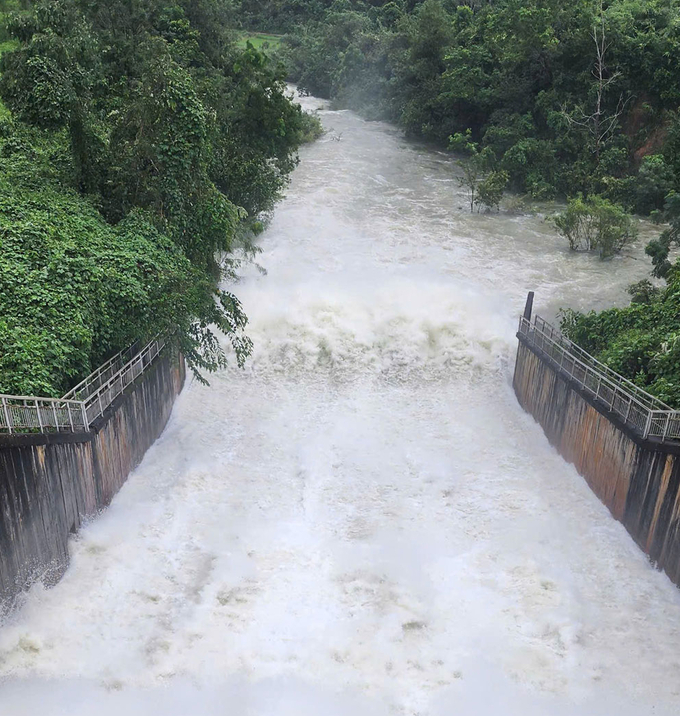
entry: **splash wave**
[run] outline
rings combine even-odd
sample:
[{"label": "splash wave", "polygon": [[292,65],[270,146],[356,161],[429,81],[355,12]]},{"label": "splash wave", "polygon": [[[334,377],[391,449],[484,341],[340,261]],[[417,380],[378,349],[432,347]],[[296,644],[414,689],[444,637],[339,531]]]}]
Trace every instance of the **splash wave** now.
[{"label": "splash wave", "polygon": [[503,313],[493,309],[475,296],[443,283],[394,279],[375,286],[309,283],[291,288],[268,284],[258,286],[257,293],[244,299],[251,318],[248,331],[255,345],[250,369],[257,373],[275,372],[332,374],[345,377],[372,375],[405,379],[410,377],[440,379],[449,376],[473,375],[499,369],[506,364],[512,352],[514,328]]}]

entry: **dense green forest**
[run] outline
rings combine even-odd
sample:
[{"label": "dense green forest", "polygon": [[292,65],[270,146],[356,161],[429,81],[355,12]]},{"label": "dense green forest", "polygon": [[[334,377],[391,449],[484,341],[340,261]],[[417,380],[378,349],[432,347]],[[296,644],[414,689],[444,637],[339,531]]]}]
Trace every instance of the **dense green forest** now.
[{"label": "dense green forest", "polygon": [[252,46],[238,47],[233,6],[225,0],[105,0],[45,0],[37,2],[1,1],[0,72],[0,393],[59,395],[109,355],[159,333],[172,339],[197,371],[214,369],[226,361],[215,328],[229,335],[239,362],[247,357],[251,345],[242,330],[247,320],[235,295],[219,287],[237,271],[237,257],[252,250],[252,239],[279,197],[296,162],[296,149],[315,128],[315,121],[287,98],[283,70]]},{"label": "dense green forest", "polygon": [[[564,312],[563,328],[571,338],[658,396],[680,407],[680,268],[673,255],[680,242],[680,4],[675,0],[467,0],[173,0],[41,0],[0,0],[0,345],[0,392],[59,394],[109,354],[158,332],[172,336],[195,369],[213,369],[225,362],[213,326],[230,336],[239,361],[248,355],[251,345],[242,330],[247,320],[235,295],[220,288],[222,278],[235,278],[239,255],[253,250],[251,241],[279,197],[296,162],[296,148],[319,127],[285,96],[284,80],[371,118],[395,122],[409,135],[458,152],[472,208],[497,207],[505,189],[537,199],[569,200],[568,208],[554,223],[573,247],[612,256],[636,235],[630,213],[650,215],[660,222],[659,237],[648,246],[651,280],[631,287],[631,306],[598,313]],[[266,41],[246,42],[248,31],[277,36],[267,54],[256,48]]]},{"label": "dense green forest", "polygon": [[537,198],[596,193],[642,214],[662,209],[667,191],[679,187],[680,169],[680,16],[676,0],[617,0],[603,4],[597,0],[498,0],[494,2],[445,0],[375,2],[274,0],[255,4],[243,0],[244,16],[258,16],[263,28],[288,32],[283,45],[291,77],[302,89],[373,117],[398,122],[408,134],[447,146],[452,136],[470,130],[472,139],[491,152],[494,163],[509,174],[510,188]]},{"label": "dense green forest", "polygon": [[680,266],[671,259],[680,239],[680,6],[676,0],[429,0],[334,0],[264,0],[241,0],[242,19],[251,28],[285,34],[279,53],[285,58],[291,79],[304,91],[333,100],[337,106],[355,109],[368,118],[397,122],[407,134],[462,153],[463,182],[470,190],[471,206],[497,207],[504,188],[541,200],[557,198],[571,201],[555,225],[574,249],[598,250],[602,257],[612,256],[636,236],[629,212],[652,216],[667,226],[647,248],[655,283],[647,281],[631,288],[631,307],[586,314],[565,311],[562,328],[571,338],[627,376],[675,406],[680,406]]}]

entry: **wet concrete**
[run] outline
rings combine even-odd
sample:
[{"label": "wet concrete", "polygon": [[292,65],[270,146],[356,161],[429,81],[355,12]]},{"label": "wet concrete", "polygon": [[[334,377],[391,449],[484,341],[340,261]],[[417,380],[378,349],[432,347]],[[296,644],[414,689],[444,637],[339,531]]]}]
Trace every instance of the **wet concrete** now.
[{"label": "wet concrete", "polygon": [[184,362],[172,358],[167,352],[157,359],[154,365],[121,395],[93,425],[90,432],[75,434],[0,435],[0,600],[2,611],[10,610],[18,595],[38,579],[50,585],[58,581],[68,565],[68,538],[88,519],[107,506],[166,425],[176,397],[183,386],[185,374]]},{"label": "wet concrete", "polygon": [[520,404],[539,422],[548,438],[564,458],[573,464],[616,519],[620,521],[654,563],[667,574],[676,585],[680,585],[680,446],[642,438],[573,380],[555,370],[545,355],[519,335],[520,340],[514,377],[514,388]]}]

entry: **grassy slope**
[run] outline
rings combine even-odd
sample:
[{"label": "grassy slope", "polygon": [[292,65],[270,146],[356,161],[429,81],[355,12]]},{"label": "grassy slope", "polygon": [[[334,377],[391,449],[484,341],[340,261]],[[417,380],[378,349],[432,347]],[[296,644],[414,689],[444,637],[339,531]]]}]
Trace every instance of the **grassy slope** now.
[{"label": "grassy slope", "polygon": [[267,45],[269,49],[275,49],[280,43],[281,39],[281,35],[276,35],[264,33],[245,33],[237,40],[237,46],[244,49],[249,41],[257,50],[262,50],[264,45]]},{"label": "grassy slope", "polygon": [[[13,49],[17,43],[13,40],[7,40],[3,42],[0,40],[0,56],[6,51]],[[9,116],[9,111],[0,100],[0,119]],[[0,24],[2,24],[4,18],[2,13],[0,13]]]}]

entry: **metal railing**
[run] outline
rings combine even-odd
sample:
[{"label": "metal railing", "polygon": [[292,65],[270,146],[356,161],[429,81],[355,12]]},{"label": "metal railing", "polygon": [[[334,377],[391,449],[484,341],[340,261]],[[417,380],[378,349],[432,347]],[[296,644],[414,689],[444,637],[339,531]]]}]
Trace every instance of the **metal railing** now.
[{"label": "metal railing", "polygon": [[0,395],[0,434],[5,433],[13,434],[62,431],[71,432],[87,432],[94,420],[101,416],[114,400],[150,366],[163,349],[164,343],[155,339],[137,353],[133,347],[113,357],[60,399],[4,395]]},{"label": "metal railing", "polygon": [[136,354],[138,350],[138,344],[135,344],[127,349],[118,353],[96,369],[95,371],[64,395],[62,399],[77,400],[83,401],[88,397],[124,367]]},{"label": "metal railing", "polygon": [[87,431],[89,427],[84,404],[79,401],[19,396],[11,396],[1,395],[0,400],[0,433],[7,433],[11,434],[20,433],[62,431],[78,432]]},{"label": "metal railing", "polygon": [[609,368],[562,335],[560,331],[536,315],[532,322],[525,317],[520,317],[519,334],[543,352],[560,372],[574,379],[582,388],[620,418],[644,438],[657,438],[663,441],[680,440],[680,412],[674,410],[657,398]]},{"label": "metal railing", "polygon": [[163,349],[163,343],[155,339],[138,353],[117,372],[91,392],[83,401],[89,425],[98,417],[102,415],[106,409],[113,401],[118,396],[148,368]]}]

